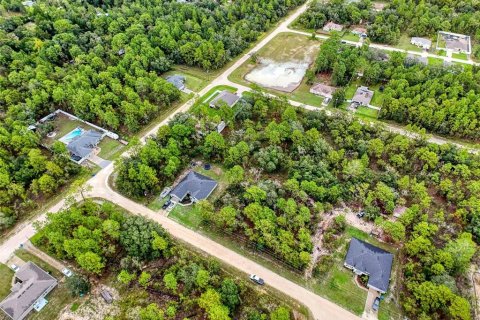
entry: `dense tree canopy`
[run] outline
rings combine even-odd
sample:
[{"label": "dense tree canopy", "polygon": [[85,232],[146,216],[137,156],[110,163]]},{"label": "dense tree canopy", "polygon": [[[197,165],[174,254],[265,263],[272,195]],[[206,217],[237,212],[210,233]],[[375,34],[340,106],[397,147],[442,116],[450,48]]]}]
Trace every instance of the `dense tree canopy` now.
[{"label": "dense tree canopy", "polygon": [[[230,184],[222,195],[212,203],[205,201],[196,204],[204,220],[237,238],[241,234],[262,249],[297,268],[303,268],[309,263],[312,250],[311,236],[324,212],[341,203],[365,208],[367,219],[375,220],[388,241],[405,243],[401,264],[404,286],[402,304],[410,317],[470,319],[470,307],[459,284],[465,277],[465,270],[474,258],[478,242],[478,183],[480,172],[478,156],[450,145],[436,145],[393,134],[376,127],[363,125],[356,120],[339,115],[329,116],[322,112],[310,112],[293,109],[281,100],[271,100],[258,93],[239,103],[236,117],[223,137],[226,148],[215,155],[216,161],[226,165]],[[160,131],[154,141],[168,141],[167,131],[181,119],[186,126],[202,128],[202,137],[187,140],[193,145],[182,155],[187,158],[204,156],[205,135],[216,128],[207,126],[209,114],[194,113],[182,115]],[[141,153],[152,153],[165,147],[155,144],[148,144],[132,158],[123,161],[137,161]],[[394,209],[405,205],[405,213],[395,221],[392,216]],[[345,221],[338,217],[333,228],[340,232],[345,228]],[[437,289],[444,291],[441,304],[429,292]],[[230,178],[240,167],[244,179]],[[154,168],[159,171],[163,170],[164,164]]]}]

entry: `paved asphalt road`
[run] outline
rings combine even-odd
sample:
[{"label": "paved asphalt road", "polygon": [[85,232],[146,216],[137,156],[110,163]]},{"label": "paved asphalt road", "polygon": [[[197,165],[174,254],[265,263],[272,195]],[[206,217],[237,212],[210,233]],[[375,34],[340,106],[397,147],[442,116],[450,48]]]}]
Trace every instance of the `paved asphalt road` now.
[{"label": "paved asphalt road", "polygon": [[[191,230],[186,228],[162,215],[156,213],[145,207],[126,198],[110,189],[108,182],[108,178],[113,171],[114,166],[112,162],[86,183],[94,187],[88,196],[95,197],[101,197],[121,206],[135,214],[144,215],[160,223],[174,236],[237,268],[246,273],[256,273],[265,279],[266,283],[285,294],[303,303],[309,308],[316,319],[358,319],[358,317],[327,300],[286,279],[250,260]],[[215,86],[227,84],[238,88],[240,93],[251,89],[231,82],[226,78],[250,57],[250,54],[259,50],[273,38],[281,32],[289,32],[288,26],[302,13],[306,10],[308,4],[304,4],[288,17],[275,29],[246,54],[234,63],[224,72],[196,95],[202,96]],[[0,262],[6,262],[13,252],[35,234],[34,223],[44,221],[47,215],[43,214],[31,220],[17,226],[9,238],[3,241],[0,246]],[[191,99],[146,134],[141,140],[145,141],[146,137],[156,133],[159,127],[166,124],[175,114],[187,111],[196,99]],[[66,205],[64,199],[50,208],[49,212],[57,212]],[[410,136],[412,134],[402,129],[391,126],[387,126],[388,130]],[[303,105],[297,102],[291,101],[292,105],[303,107],[307,109],[318,110],[318,107]],[[442,144],[447,142],[441,138],[430,138],[430,142]]]}]

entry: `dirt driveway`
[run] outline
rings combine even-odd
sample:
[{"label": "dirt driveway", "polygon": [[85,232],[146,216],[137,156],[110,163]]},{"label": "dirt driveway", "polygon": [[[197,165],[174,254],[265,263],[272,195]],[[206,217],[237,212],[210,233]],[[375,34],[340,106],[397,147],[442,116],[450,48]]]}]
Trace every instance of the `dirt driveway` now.
[{"label": "dirt driveway", "polygon": [[380,295],[376,290],[370,289],[369,288],[364,310],[362,317],[363,319],[374,320],[378,319],[378,312],[373,310],[372,307],[374,301],[376,297],[379,297]]}]

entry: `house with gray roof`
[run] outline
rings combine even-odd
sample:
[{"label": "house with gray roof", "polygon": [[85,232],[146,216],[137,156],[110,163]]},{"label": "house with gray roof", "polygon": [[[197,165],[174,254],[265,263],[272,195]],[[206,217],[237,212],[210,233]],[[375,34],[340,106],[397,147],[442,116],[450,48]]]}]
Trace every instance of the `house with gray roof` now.
[{"label": "house with gray roof", "polygon": [[182,90],[186,89],[185,88],[185,83],[186,79],[185,77],[181,75],[176,74],[174,75],[168,76],[166,79],[166,81],[174,85],[177,89]]},{"label": "house with gray roof", "polygon": [[225,90],[221,92],[210,102],[209,106],[213,108],[221,106],[222,104],[226,104],[227,106],[232,107],[237,103],[240,98],[239,96],[226,90]]},{"label": "house with gray roof", "polygon": [[200,201],[206,199],[215,189],[218,185],[216,181],[208,177],[198,173],[194,171],[190,171],[174,188],[170,193],[171,199],[172,201],[177,203],[190,200],[192,203]]},{"label": "house with gray roof", "polygon": [[344,265],[347,268],[353,270],[356,275],[366,275],[369,277],[367,286],[381,293],[385,293],[388,289],[393,261],[393,254],[356,238],[352,238],[345,260]]},{"label": "house with gray roof", "polygon": [[431,40],[425,38],[417,37],[412,37],[411,40],[411,44],[412,44],[418,47],[422,48],[426,50],[430,49],[430,48],[432,44]]},{"label": "house with gray roof", "polygon": [[11,293],[2,301],[0,303],[0,308],[10,319],[17,320],[21,320],[25,318],[32,309],[40,310],[46,303],[45,297],[57,284],[57,280],[45,271],[32,262],[27,262],[15,273],[14,284],[11,289]]},{"label": "house with gray roof", "polygon": [[67,148],[72,156],[72,159],[77,162],[80,163],[89,157],[97,146],[100,141],[101,141],[105,134],[94,130],[87,130],[80,135],[71,140],[68,144]]},{"label": "house with gray roof", "polygon": [[352,99],[352,105],[353,107],[364,106],[368,106],[370,103],[373,97],[374,92],[375,91],[369,90],[369,88],[365,86],[362,86],[358,87]]}]

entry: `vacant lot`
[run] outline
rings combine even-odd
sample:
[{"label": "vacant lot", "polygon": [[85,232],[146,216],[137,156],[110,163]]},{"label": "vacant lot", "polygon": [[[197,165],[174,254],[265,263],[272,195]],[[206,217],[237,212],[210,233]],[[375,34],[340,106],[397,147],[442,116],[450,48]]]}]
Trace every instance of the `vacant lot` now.
[{"label": "vacant lot", "polygon": [[229,80],[243,85],[250,86],[255,83],[267,89],[265,90],[276,95],[281,95],[281,92],[288,92],[287,98],[303,103],[314,105],[320,105],[323,99],[312,94],[309,91],[310,86],[305,83],[304,75],[306,71],[313,63],[318,52],[320,43],[318,40],[313,40],[306,36],[292,33],[281,33],[273,39],[265,46],[257,52],[256,56],[243,64],[229,76]]}]

